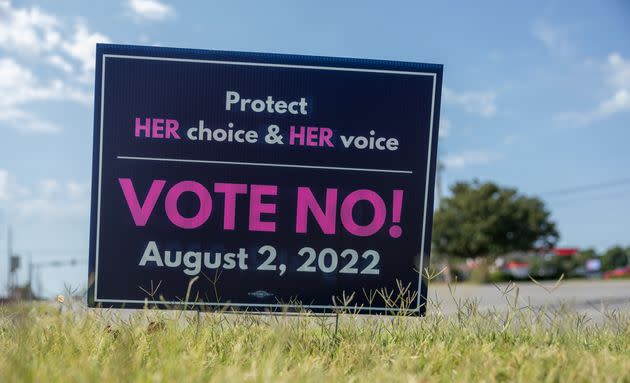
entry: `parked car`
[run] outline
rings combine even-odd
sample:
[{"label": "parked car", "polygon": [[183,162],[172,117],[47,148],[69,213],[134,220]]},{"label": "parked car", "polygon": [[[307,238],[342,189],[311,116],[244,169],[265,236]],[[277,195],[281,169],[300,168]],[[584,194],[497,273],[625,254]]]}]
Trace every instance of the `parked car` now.
[{"label": "parked car", "polygon": [[619,278],[630,278],[630,265],[618,268],[608,271],[604,273],[604,279]]}]

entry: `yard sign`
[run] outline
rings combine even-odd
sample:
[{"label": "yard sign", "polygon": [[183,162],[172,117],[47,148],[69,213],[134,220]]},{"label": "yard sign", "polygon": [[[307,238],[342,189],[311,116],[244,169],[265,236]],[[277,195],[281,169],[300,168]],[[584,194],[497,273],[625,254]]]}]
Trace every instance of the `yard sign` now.
[{"label": "yard sign", "polygon": [[[391,314],[401,310],[423,315],[428,285],[421,272],[429,260],[442,70],[442,65],[356,59],[114,45],[97,45],[89,279],[89,305],[95,307],[217,308],[268,311],[299,309],[327,312],[342,308],[368,313]],[[396,300],[403,290],[406,303]]]}]

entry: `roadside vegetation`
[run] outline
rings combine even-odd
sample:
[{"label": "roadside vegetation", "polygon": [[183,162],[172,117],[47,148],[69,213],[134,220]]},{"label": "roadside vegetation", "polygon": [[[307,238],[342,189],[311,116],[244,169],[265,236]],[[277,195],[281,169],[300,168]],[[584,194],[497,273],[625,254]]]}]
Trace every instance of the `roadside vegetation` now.
[{"label": "roadside vegetation", "polygon": [[427,317],[383,317],[342,314],[338,317],[295,316],[283,315],[268,316],[244,314],[138,310],[131,313],[105,310],[89,310],[77,302],[22,304],[0,307],[0,376],[3,382],[88,382],[96,381],[177,382],[273,381],[278,382],[366,381],[435,382],[630,382],[630,311],[606,311],[595,320],[568,307],[533,308],[518,298],[518,287],[509,285],[502,293],[505,297],[505,306],[489,311],[480,311],[475,300],[457,300],[457,312],[448,314],[441,313],[440,302],[431,302]]},{"label": "roadside vegetation", "polygon": [[539,279],[578,278],[630,278],[630,247],[614,246],[599,254],[595,249],[555,248],[559,240],[559,233],[543,200],[537,197],[525,195],[514,188],[500,186],[491,182],[482,183],[476,180],[472,182],[456,182],[450,189],[450,194],[440,200],[434,217],[431,260],[433,265],[442,265],[451,271],[441,275],[445,281],[466,280],[481,283],[517,280],[529,280],[529,276]]}]

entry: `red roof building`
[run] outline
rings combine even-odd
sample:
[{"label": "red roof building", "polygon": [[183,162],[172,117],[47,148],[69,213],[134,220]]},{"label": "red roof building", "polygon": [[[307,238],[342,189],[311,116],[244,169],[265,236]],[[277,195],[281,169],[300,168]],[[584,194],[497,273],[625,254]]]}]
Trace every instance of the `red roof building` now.
[{"label": "red roof building", "polygon": [[553,254],[557,256],[566,257],[572,256],[576,255],[579,251],[579,249],[577,248],[557,248],[553,249]]}]

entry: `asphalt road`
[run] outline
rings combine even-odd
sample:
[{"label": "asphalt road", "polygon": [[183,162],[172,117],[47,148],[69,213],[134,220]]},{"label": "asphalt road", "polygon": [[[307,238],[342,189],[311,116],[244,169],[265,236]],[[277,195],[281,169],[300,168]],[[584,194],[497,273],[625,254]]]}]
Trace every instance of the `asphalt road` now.
[{"label": "asphalt road", "polygon": [[522,282],[514,284],[512,289],[506,282],[496,285],[478,285],[465,283],[449,286],[442,283],[435,283],[429,286],[429,310],[441,310],[446,313],[456,312],[458,303],[473,299],[477,301],[481,310],[496,308],[506,308],[508,304],[508,299],[513,303],[518,288],[519,300],[519,307],[526,306],[555,308],[564,306],[577,311],[595,314],[600,314],[604,311],[617,309],[630,310],[630,280],[616,280],[612,281],[596,280],[570,280],[561,282],[555,287],[555,282],[543,282],[539,285],[531,282]]}]

